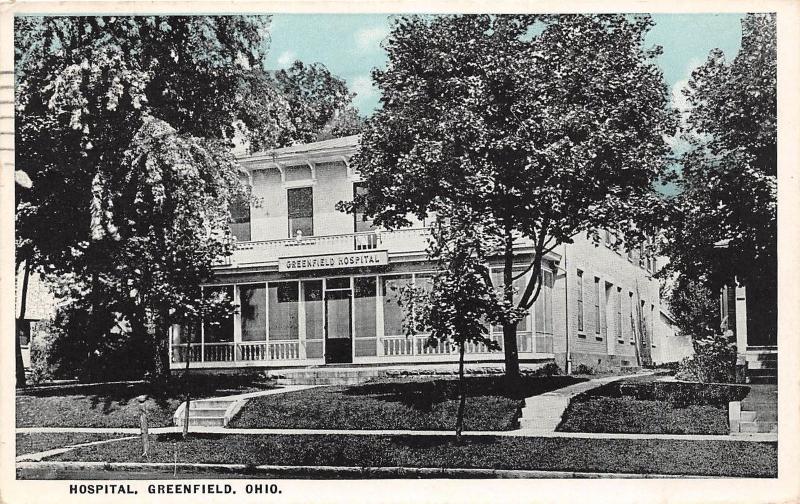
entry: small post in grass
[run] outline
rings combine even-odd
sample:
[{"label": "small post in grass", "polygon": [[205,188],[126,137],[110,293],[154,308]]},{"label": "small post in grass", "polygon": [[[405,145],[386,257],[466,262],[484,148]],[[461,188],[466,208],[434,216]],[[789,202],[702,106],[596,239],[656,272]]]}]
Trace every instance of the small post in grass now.
[{"label": "small post in grass", "polygon": [[142,457],[147,457],[149,460],[149,438],[148,421],[147,402],[148,396],[145,394],[138,396],[140,423],[140,431],[143,447]]}]

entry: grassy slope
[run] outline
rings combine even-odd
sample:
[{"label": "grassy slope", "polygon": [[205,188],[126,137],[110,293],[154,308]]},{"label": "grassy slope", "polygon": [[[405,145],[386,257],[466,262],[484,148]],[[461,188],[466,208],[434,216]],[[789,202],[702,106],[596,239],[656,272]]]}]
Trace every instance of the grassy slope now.
[{"label": "grassy slope", "polygon": [[[147,404],[149,415],[149,424],[154,427],[172,425],[172,415],[184,399],[184,383],[177,380],[162,386],[145,383],[137,384],[100,385],[87,388],[79,387],[27,391],[18,389],[16,400],[16,427],[135,427],[139,425],[139,405],[137,399],[139,395],[148,394]],[[191,381],[192,397],[197,398],[241,393],[269,388],[266,384],[257,382],[251,377],[215,377],[197,376]]]},{"label": "grassy slope", "polygon": [[[379,429],[449,430],[454,428],[458,404],[458,381],[451,378],[417,378],[413,379],[377,381],[355,386],[320,387],[308,390],[251,399],[231,423],[230,427],[247,428]],[[465,412],[465,430],[510,430],[517,427],[517,417],[524,397],[563,387],[581,380],[570,377],[524,377],[521,389],[512,393],[504,390],[502,377],[483,376],[468,378],[468,395]]]},{"label": "grassy slope", "polygon": [[574,397],[564,414],[563,419],[557,430],[568,432],[629,433],[714,434],[729,434],[727,406],[728,400],[740,400],[748,391],[747,387],[714,384],[674,383],[657,383],[657,376],[624,380],[606,385]]},{"label": "grassy slope", "polygon": [[16,436],[16,455],[30,454],[68,446],[78,444],[109,439],[124,437],[118,434],[65,433],[18,433]]},{"label": "grassy slope", "polygon": [[[192,436],[189,441],[174,443],[178,435],[162,435],[152,444],[152,462],[172,462],[176,446],[180,462],[294,465],[334,465],[380,467],[402,466],[413,467],[458,467],[661,474],[689,474],[713,476],[736,476],[775,477],[777,473],[777,443],[713,441],[637,440],[611,440],[556,438],[527,438],[486,436],[466,438],[465,445],[455,445],[451,436],[347,436],[325,435],[315,436],[263,435]],[[116,461],[141,461],[141,447],[136,439],[117,443],[81,448],[48,460]]]},{"label": "grassy slope", "polygon": [[666,402],[660,401],[637,400],[629,398],[597,397],[584,402],[572,402],[565,413],[562,422],[556,430],[566,432],[633,433],[709,434],[728,434],[729,430],[726,410],[710,406],[690,406],[683,408],[676,408]]}]

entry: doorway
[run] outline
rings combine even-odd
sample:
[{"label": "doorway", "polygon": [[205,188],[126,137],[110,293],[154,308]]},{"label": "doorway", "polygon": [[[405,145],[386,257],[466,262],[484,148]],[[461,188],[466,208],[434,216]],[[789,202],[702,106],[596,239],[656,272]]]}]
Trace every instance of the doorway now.
[{"label": "doorway", "polygon": [[343,278],[330,279],[326,280],[325,303],[325,363],[352,363],[352,291],[349,277]]}]

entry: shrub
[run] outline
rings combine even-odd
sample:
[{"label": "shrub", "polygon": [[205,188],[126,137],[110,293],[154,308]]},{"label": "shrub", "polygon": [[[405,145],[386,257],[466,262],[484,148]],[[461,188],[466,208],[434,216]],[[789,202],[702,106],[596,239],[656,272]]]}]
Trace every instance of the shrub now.
[{"label": "shrub", "polygon": [[581,363],[573,370],[573,374],[591,375],[595,374],[595,372],[594,368],[583,363]]},{"label": "shrub", "polygon": [[681,380],[694,381],[705,383],[731,383],[735,382],[736,347],[723,336],[715,336],[694,341],[695,354],[685,358],[681,361],[676,377]]},{"label": "shrub", "polygon": [[561,368],[554,362],[550,362],[543,366],[533,371],[530,375],[533,376],[557,376],[562,374]]},{"label": "shrub", "polygon": [[33,385],[38,385],[53,378],[54,364],[53,366],[51,353],[52,347],[52,321],[42,321],[33,325],[30,344],[30,380]]}]

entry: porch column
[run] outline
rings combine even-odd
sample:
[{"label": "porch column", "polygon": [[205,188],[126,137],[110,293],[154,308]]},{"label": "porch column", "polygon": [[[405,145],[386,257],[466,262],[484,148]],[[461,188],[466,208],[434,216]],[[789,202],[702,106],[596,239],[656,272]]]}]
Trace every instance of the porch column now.
[{"label": "porch column", "polygon": [[747,349],[747,317],[746,294],[746,287],[737,285],[735,288],[735,307],[736,346],[738,354],[744,354]]},{"label": "porch column", "polygon": [[304,282],[299,281],[298,290],[298,345],[299,359],[307,359],[306,346],[306,318],[305,305]]},{"label": "porch column", "polygon": [[238,285],[233,285],[233,303],[240,307],[240,309],[236,310],[233,317],[233,361],[236,362],[239,358],[238,354],[239,350],[239,346],[242,340],[241,316],[241,312],[240,290]]},{"label": "porch column", "polygon": [[384,301],[382,281],[381,280],[382,278],[379,274],[376,278],[376,357],[384,356],[383,348],[384,326]]}]

